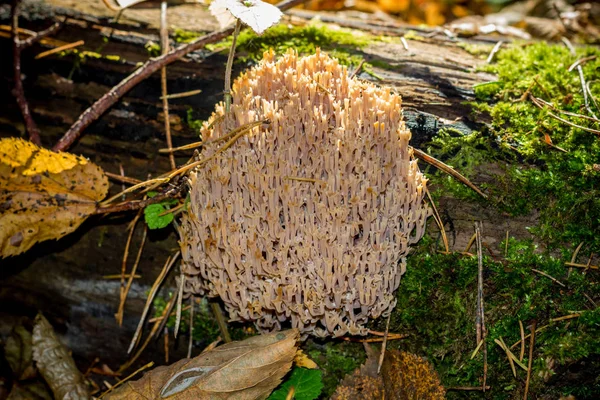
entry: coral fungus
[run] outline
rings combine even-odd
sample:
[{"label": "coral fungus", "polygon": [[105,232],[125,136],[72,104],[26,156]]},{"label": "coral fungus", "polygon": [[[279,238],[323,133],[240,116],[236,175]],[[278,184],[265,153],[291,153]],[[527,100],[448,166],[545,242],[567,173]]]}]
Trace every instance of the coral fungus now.
[{"label": "coral fungus", "polygon": [[[366,333],[367,320],[390,312],[396,304],[394,293],[399,285],[409,247],[422,237],[429,210],[423,201],[426,179],[419,170],[408,143],[411,135],[402,119],[401,99],[388,88],[381,88],[349,77],[346,68],[322,52],[300,59],[294,51],[276,61],[272,52],[267,52],[258,66],[243,74],[233,85],[233,103],[228,114],[221,103],[201,131],[206,145],[202,154],[209,160],[190,174],[190,207],[183,219],[180,232],[186,293],[221,297],[232,320],[254,321],[261,330],[279,329],[285,320],[305,334],[323,336]],[[239,138],[224,151],[221,146],[236,133]]]}]

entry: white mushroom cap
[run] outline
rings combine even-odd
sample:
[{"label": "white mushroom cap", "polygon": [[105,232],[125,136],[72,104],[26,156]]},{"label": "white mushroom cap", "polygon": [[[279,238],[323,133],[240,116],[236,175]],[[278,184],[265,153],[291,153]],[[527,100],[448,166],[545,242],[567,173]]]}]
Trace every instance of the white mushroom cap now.
[{"label": "white mushroom cap", "polygon": [[[422,237],[429,210],[423,200],[426,179],[419,170],[408,143],[411,135],[403,122],[400,97],[387,89],[349,78],[346,68],[322,52],[301,59],[292,50],[276,61],[273,52],[267,52],[259,65],[245,73],[234,83],[231,112],[218,121],[225,114],[223,104],[217,105],[216,111],[202,129],[203,140],[216,139],[247,123],[267,119],[272,123],[253,128],[230,148],[190,174],[190,207],[182,222],[181,230],[187,293],[220,296],[233,320],[252,320],[263,330],[279,329],[285,320],[305,334],[324,337],[366,333],[366,321],[390,312],[396,304],[394,293],[399,285],[409,247]],[[215,154],[222,142],[205,146],[203,157]]]}]

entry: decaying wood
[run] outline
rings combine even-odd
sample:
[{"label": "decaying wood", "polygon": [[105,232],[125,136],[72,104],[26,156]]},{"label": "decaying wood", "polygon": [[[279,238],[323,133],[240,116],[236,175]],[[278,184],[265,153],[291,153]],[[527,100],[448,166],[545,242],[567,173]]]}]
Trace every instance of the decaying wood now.
[{"label": "decaying wood", "polygon": [[[156,72],[167,63],[150,60],[146,44],[159,42],[160,10],[156,1],[125,11],[117,23],[113,19],[115,15],[98,0],[29,0],[22,3],[19,23],[24,30],[41,31],[68,17],[61,30],[22,51],[21,60],[23,83],[31,113],[40,130],[42,144],[49,148],[82,117],[87,128],[69,151],[88,157],[108,172],[118,173],[118,165],[122,164],[126,176],[142,180],[159,175],[171,169],[168,155],[159,154],[159,149],[166,148],[159,73],[146,74],[145,79],[127,80],[145,62]],[[41,244],[25,255],[0,262],[0,303],[14,305],[14,313],[35,315],[38,309],[44,311],[54,325],[62,328],[66,343],[78,357],[92,359],[100,354],[109,359],[124,361],[126,350],[144,305],[145,294],[158,274],[164,260],[178,248],[177,239],[170,229],[151,233],[139,267],[142,278],[134,280],[121,327],[113,320],[119,298],[120,282],[103,280],[102,276],[118,273],[127,236],[125,227],[134,215],[130,214],[101,216],[86,222],[78,232],[57,242]],[[453,41],[439,36],[418,40],[405,40],[405,44],[377,42],[355,53],[374,65],[387,64],[387,68],[372,68],[379,80],[362,70],[357,77],[391,87],[402,95],[407,123],[413,134],[412,144],[418,148],[443,127],[452,127],[466,133],[477,127],[477,122],[469,119],[469,109],[463,102],[474,99],[472,85],[496,79],[474,69],[486,61],[465,51]],[[202,95],[169,99],[170,126],[174,148],[198,140],[198,134],[185,123],[190,108],[195,119],[206,119],[223,96],[225,56],[203,50],[191,52],[182,58],[172,40],[167,85],[171,94],[201,89]],[[490,209],[443,198],[437,205],[448,233],[450,248],[464,248],[470,237],[474,219],[483,221],[484,243],[500,242],[508,229],[515,236],[525,236],[529,220],[510,220]],[[24,128],[20,110],[10,92],[14,80],[12,62],[1,62],[0,67],[0,137],[23,135]],[[177,2],[169,6],[169,27],[211,33],[210,40],[226,36],[229,31],[219,31],[206,10],[196,4]],[[0,54],[11,54],[10,25],[10,6],[0,7],[0,23],[9,29],[0,29]],[[33,57],[46,49],[80,40],[86,43],[75,53],[57,54],[38,60]],[[110,102],[112,106],[82,114],[120,82],[116,92],[121,98]],[[188,160],[191,153],[175,154],[178,166]],[[389,26],[387,33],[397,35],[408,30]],[[121,192],[121,182],[112,182],[111,194]],[[169,277],[166,290],[175,291],[174,279]],[[483,172],[473,184],[480,185],[488,176]],[[141,232],[134,235],[132,253],[140,239]],[[238,64],[234,68],[234,77],[246,66]],[[292,23],[299,23],[301,15],[295,12]]]}]

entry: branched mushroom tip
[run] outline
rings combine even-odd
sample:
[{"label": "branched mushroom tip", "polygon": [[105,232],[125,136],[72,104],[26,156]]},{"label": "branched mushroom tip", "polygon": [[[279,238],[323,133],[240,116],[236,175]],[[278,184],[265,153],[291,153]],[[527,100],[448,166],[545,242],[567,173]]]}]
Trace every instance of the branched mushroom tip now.
[{"label": "branched mushroom tip", "polygon": [[265,53],[263,61],[234,82],[231,112],[226,113],[222,102],[201,131],[207,143],[203,157],[218,152],[218,138],[245,124],[268,119],[270,124],[255,125],[231,147],[191,173],[189,214],[184,217],[181,228],[186,292],[221,297],[232,320],[252,320],[262,330],[279,329],[285,320],[305,335],[336,336],[367,333],[365,326],[368,320],[391,312],[396,303],[394,293],[405,270],[405,258],[411,245],[422,237],[429,210],[423,199],[427,180],[419,170],[408,143],[411,135],[403,122],[400,96],[384,88],[350,78],[346,68],[322,52],[301,58],[292,49],[278,61],[272,52]]}]

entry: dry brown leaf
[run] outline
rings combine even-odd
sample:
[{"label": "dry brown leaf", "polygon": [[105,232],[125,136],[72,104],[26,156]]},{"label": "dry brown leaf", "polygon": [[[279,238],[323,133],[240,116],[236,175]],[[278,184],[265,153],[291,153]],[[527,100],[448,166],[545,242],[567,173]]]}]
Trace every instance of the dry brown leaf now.
[{"label": "dry brown leaf", "polygon": [[77,368],[68,350],[58,339],[52,327],[43,315],[39,314],[35,318],[32,338],[33,342],[33,357],[40,373],[50,387],[56,400],[86,400],[90,398],[82,375]]},{"label": "dry brown leaf", "polygon": [[4,350],[5,358],[9,364],[15,379],[19,381],[34,378],[37,372],[32,360],[32,339],[31,332],[25,328],[22,324],[21,324],[14,327],[11,333],[6,340],[4,346]]},{"label": "dry brown leaf", "polygon": [[192,359],[185,359],[166,367],[159,367],[149,372],[140,380],[126,383],[115,392],[104,397],[111,400],[164,399],[176,400],[229,399],[244,400],[265,399],[280,382],[283,377],[290,369],[296,350],[296,343],[300,333],[297,329],[252,337],[240,342],[232,342],[215,348]]},{"label": "dry brown leaf", "polygon": [[38,242],[51,239],[57,239],[75,230],[97,207],[97,202],[105,197],[108,190],[107,178],[99,167],[82,157],[67,153],[55,153],[18,138],[0,139],[0,257],[6,257],[22,253]]}]

